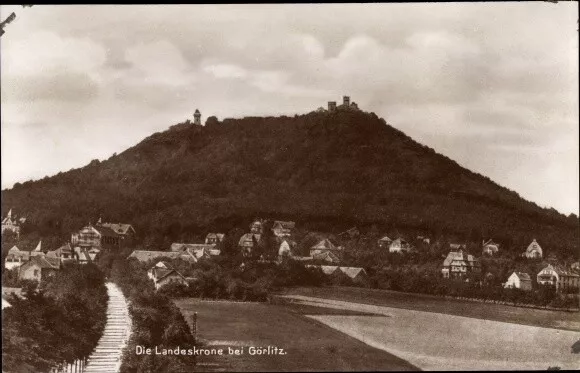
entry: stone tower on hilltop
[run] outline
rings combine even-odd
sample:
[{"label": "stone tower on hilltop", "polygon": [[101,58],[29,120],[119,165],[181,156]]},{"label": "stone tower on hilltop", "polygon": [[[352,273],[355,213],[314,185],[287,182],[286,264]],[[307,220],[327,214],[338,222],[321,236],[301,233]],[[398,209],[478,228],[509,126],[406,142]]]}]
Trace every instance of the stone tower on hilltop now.
[{"label": "stone tower on hilltop", "polygon": [[194,113],[194,125],[201,125],[201,114],[199,110],[197,108]]}]

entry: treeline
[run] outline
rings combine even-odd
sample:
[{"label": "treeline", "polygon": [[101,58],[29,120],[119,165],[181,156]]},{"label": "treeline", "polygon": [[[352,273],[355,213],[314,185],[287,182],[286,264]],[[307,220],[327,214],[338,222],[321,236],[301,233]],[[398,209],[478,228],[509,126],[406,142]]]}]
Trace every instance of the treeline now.
[{"label": "treeline", "polygon": [[[335,230],[347,219],[356,224],[376,224],[408,229],[470,237],[475,232],[504,241],[511,237],[516,244],[536,238],[555,251],[575,254],[579,248],[578,218],[573,215],[567,217],[524,200],[514,192],[495,184],[487,178],[462,168],[458,164],[409,138],[372,113],[344,112],[330,115],[312,113],[293,117],[244,118],[215,121],[206,127],[183,125],[150,136],[137,145],[104,161],[93,161],[87,166],[33,182],[27,182],[3,192],[2,213],[12,207],[30,220],[28,233],[69,239],[71,232],[98,218],[133,223],[144,245],[153,247],[203,234],[209,229],[223,231],[234,228],[230,224],[237,216],[245,220],[256,216],[291,218],[306,228],[321,224]],[[71,214],[81,204],[82,211]]]},{"label": "treeline", "polygon": [[486,283],[485,279],[480,280],[479,276],[472,276],[469,282],[459,279],[445,279],[440,276],[429,273],[425,273],[407,268],[403,269],[383,268],[373,274],[370,278],[372,288],[444,296],[460,297],[500,301],[523,305],[533,305],[546,307],[578,309],[579,305],[578,289],[572,289],[565,293],[557,293],[554,286],[541,285],[530,291],[524,291],[520,289],[504,288],[503,286]]},{"label": "treeline", "polygon": [[14,296],[8,299],[11,306],[2,310],[2,371],[9,373],[23,372],[28,373],[48,372],[64,363],[72,363],[76,360],[87,358],[96,346],[106,323],[107,294],[102,272],[93,264],[82,265],[74,264],[67,264],[53,276],[45,279],[39,288],[36,283],[23,283],[24,299]]}]

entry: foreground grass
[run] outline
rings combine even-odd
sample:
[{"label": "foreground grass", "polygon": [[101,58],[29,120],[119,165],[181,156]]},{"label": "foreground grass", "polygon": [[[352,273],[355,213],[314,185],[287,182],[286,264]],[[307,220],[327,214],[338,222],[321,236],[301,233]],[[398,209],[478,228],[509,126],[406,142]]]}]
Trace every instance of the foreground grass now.
[{"label": "foreground grass", "polygon": [[480,303],[418,294],[405,293],[385,290],[344,287],[326,287],[322,288],[308,287],[286,289],[281,293],[285,295],[299,295],[390,307],[447,314],[489,320],[575,331],[580,331],[580,314],[576,312],[542,310],[516,307],[504,305]]},{"label": "foreground grass", "polygon": [[[294,307],[289,309],[278,305],[258,303],[206,302],[193,299],[180,299],[175,302],[189,322],[194,311],[198,313],[198,337],[213,347],[222,347],[226,349],[230,346],[244,347],[244,355],[235,356],[231,355],[200,357],[197,371],[220,369],[228,371],[367,371],[418,370],[414,366],[386,352],[371,347],[357,340],[302,315],[315,309]],[[248,355],[249,346],[259,347],[276,346],[285,350],[287,355]]]}]

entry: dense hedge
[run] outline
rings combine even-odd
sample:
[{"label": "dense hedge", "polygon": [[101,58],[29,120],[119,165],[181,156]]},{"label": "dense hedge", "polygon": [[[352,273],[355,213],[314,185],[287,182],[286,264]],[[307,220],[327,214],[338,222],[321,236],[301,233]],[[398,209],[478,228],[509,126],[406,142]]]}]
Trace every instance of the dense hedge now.
[{"label": "dense hedge", "polygon": [[45,372],[64,362],[71,363],[78,359],[86,358],[93,350],[102,334],[106,321],[107,293],[102,272],[94,265],[67,264],[53,277],[44,280],[38,289],[35,284],[26,285],[23,300],[13,296],[9,301],[12,306],[2,311],[2,372]]},{"label": "dense hedge", "polygon": [[166,355],[136,355],[136,346],[160,350],[178,347],[185,349],[193,348],[195,344],[193,337],[185,320],[178,309],[167,296],[155,292],[153,285],[137,261],[128,261],[120,258],[111,261],[110,279],[120,287],[130,302],[130,312],[132,320],[132,331],[130,339],[122,358],[121,373],[176,372],[191,371],[195,361],[194,356]]}]

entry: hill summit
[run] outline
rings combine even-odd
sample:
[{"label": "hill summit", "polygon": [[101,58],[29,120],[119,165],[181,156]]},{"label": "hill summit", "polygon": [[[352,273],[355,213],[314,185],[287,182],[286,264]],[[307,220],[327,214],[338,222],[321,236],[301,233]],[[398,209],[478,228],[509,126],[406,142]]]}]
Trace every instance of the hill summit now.
[{"label": "hill summit", "polygon": [[249,117],[219,121],[214,117],[208,118],[205,126],[188,122],[175,125],[163,132],[153,134],[131,148],[102,162],[95,160],[86,166],[40,180],[16,184],[12,189],[3,191],[2,211],[15,208],[38,225],[68,233],[101,215],[114,220],[132,222],[144,236],[164,235],[172,239],[187,231],[202,231],[206,229],[226,229],[253,217],[290,218],[307,226],[324,226],[339,230],[350,224],[368,224],[440,234],[450,234],[473,240],[492,236],[509,244],[523,245],[536,238],[560,251],[577,252],[578,238],[578,218],[564,216],[551,209],[544,209],[484,177],[468,170],[430,148],[416,142],[374,114],[358,110],[341,110],[329,104],[329,111],[322,109],[303,115],[272,117]]}]

